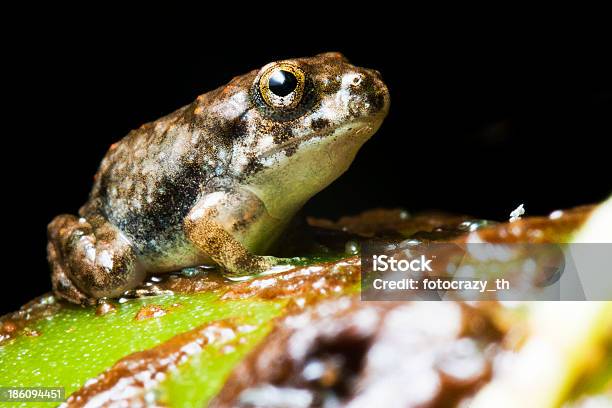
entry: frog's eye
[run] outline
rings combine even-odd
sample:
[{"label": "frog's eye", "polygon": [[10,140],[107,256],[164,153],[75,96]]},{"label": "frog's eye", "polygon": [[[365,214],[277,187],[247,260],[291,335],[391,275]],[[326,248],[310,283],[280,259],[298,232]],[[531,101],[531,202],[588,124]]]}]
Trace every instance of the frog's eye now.
[{"label": "frog's eye", "polygon": [[301,100],[304,92],[305,80],[305,75],[303,71],[295,65],[288,63],[278,63],[268,68],[261,76],[259,80],[259,89],[261,96],[267,105],[273,108],[288,109],[295,108]]}]

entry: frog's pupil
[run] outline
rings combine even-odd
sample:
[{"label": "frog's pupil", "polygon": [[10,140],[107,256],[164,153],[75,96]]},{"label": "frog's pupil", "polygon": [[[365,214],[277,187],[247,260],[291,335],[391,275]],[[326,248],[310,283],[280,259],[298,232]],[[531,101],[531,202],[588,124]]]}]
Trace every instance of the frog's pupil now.
[{"label": "frog's pupil", "polygon": [[278,96],[283,97],[288,95],[295,90],[298,82],[296,78],[293,73],[283,70],[277,70],[270,76],[268,85],[271,92],[272,92]]}]

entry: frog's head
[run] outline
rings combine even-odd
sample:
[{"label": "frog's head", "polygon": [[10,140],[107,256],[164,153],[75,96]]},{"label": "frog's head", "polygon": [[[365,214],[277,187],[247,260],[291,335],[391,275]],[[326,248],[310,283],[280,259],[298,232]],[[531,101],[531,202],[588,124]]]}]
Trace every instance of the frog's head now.
[{"label": "frog's head", "polygon": [[388,90],[377,71],[353,66],[340,53],[325,53],[314,57],[284,60],[268,64],[259,70],[234,79],[216,97],[217,110],[233,121],[231,126],[233,130],[232,155],[230,167],[233,176],[245,188],[256,194],[265,204],[271,216],[282,218],[291,215],[301,207],[308,199],[328,185],[348,169],[358,150],[378,129],[388,112],[390,99]]}]

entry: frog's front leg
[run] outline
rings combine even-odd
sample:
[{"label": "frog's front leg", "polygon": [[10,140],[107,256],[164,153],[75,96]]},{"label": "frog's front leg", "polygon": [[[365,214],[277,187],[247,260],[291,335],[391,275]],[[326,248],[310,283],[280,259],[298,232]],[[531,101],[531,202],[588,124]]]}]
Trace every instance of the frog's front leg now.
[{"label": "frog's front leg", "polygon": [[252,193],[243,189],[238,189],[227,191],[220,191],[208,194],[202,197],[191,210],[184,222],[184,230],[187,237],[196,247],[208,255],[214,261],[228,271],[230,275],[242,276],[258,274],[283,261],[283,259],[270,256],[255,255],[255,253],[267,250],[283,228],[284,223],[271,217],[267,212],[264,204]]},{"label": "frog's front leg", "polygon": [[141,283],[145,276],[144,271],[138,267],[134,250],[130,242],[111,224],[100,215],[91,216],[86,219],[66,214],[55,217],[48,227],[48,258],[52,268],[52,286],[55,294],[74,303],[85,304],[94,304],[97,299],[104,297],[115,297]]}]

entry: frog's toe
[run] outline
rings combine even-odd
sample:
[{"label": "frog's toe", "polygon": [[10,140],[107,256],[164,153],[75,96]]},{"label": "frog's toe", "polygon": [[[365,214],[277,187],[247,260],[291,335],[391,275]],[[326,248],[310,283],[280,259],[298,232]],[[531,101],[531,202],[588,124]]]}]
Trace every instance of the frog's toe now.
[{"label": "frog's toe", "polygon": [[271,256],[258,256],[261,260],[261,266],[254,274],[272,274],[286,271],[305,264],[307,258],[299,257],[295,257],[287,258]]},{"label": "frog's toe", "polygon": [[97,299],[89,297],[82,291],[77,288],[68,277],[63,269],[61,263],[51,262],[52,268],[52,278],[51,276],[53,291],[56,296],[67,300],[73,303],[84,305],[91,305],[95,303]]},{"label": "frog's toe", "polygon": [[[74,285],[67,272],[65,263],[62,259],[59,245],[59,241],[56,236],[56,239],[50,239],[47,246],[47,251],[48,259],[52,272],[51,280],[53,290],[56,296],[67,300],[73,303],[84,305],[95,304],[95,299],[88,296]],[[59,219],[61,216],[54,219],[55,226],[66,221]]]},{"label": "frog's toe", "polygon": [[269,264],[269,265],[274,266],[291,266],[303,264],[307,259],[303,257],[292,257],[288,258],[280,257],[268,256],[264,256]]}]

